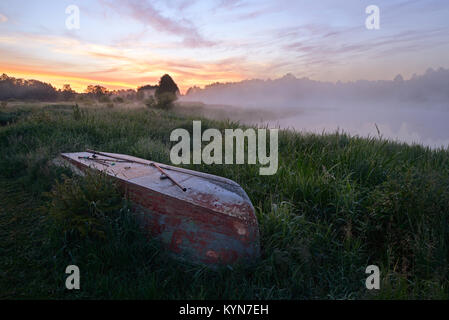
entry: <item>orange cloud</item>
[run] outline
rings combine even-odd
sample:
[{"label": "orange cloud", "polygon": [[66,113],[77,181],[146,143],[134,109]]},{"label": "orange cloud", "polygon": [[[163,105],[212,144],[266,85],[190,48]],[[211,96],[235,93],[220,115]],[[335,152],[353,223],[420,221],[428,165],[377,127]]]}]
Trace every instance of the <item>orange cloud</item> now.
[{"label": "orange cloud", "polygon": [[242,58],[237,58],[209,60],[204,61],[160,56],[154,53],[148,54],[145,48],[138,49],[126,47],[102,45],[85,42],[73,38],[57,36],[33,35],[26,33],[20,33],[12,35],[3,35],[0,39],[0,71],[16,77],[31,78],[42,81],[48,82],[59,88],[68,83],[78,92],[83,92],[89,84],[99,84],[111,89],[128,89],[147,84],[156,84],[162,75],[166,73],[170,74],[174,79],[183,93],[190,87],[194,85],[202,86],[214,82],[222,82],[239,81],[245,78],[242,73],[248,70],[247,62]]},{"label": "orange cloud", "polygon": [[62,88],[64,84],[70,84],[73,89],[78,92],[84,92],[87,86],[93,84],[100,84],[110,89],[134,89],[142,85],[150,83],[155,84],[163,74],[168,73],[174,78],[183,94],[190,87],[195,85],[202,86],[215,82],[221,82],[238,81],[243,80],[243,76],[238,73],[213,71],[210,73],[190,73],[179,69],[173,68],[161,69],[153,72],[155,75],[151,77],[133,77],[134,73],[116,75],[112,72],[104,71],[100,70],[96,72],[86,73],[82,73],[58,71],[49,71],[51,68],[44,67],[40,68],[20,65],[8,65],[2,64],[1,68],[1,72],[18,78],[33,79],[50,83],[57,88]]}]

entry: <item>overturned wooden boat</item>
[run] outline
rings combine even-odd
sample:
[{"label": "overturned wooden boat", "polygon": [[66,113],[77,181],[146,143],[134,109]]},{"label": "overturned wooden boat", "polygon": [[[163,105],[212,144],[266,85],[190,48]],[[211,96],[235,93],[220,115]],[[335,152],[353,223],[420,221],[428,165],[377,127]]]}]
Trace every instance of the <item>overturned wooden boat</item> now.
[{"label": "overturned wooden boat", "polygon": [[150,235],[160,240],[164,246],[181,257],[190,261],[208,264],[232,264],[238,262],[251,262],[258,258],[260,251],[258,224],[252,203],[240,185],[230,179],[158,163],[126,155],[88,150],[87,152],[69,153],[61,154],[62,158],[82,171],[91,170],[100,170],[117,179],[125,195],[133,204],[142,225]]}]

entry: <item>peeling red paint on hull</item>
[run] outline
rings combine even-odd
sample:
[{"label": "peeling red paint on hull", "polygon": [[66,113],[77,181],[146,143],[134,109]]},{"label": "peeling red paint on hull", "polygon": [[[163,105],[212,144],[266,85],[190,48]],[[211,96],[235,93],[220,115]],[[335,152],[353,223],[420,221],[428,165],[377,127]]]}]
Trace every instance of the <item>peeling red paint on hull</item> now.
[{"label": "peeling red paint on hull", "polygon": [[259,230],[254,210],[250,200],[241,186],[231,180],[216,176],[157,163],[164,170],[174,179],[188,190],[184,191],[168,179],[161,179],[161,174],[155,167],[150,165],[150,161],[126,155],[110,153],[103,153],[96,158],[112,160],[116,157],[147,163],[149,165],[129,162],[116,162],[109,166],[84,158],[91,157],[93,153],[83,152],[62,154],[63,158],[83,171],[90,169],[103,171],[118,180],[125,194],[136,206],[140,222],[150,235],[159,239],[168,249],[182,257],[191,261],[209,264],[231,264],[244,261],[251,262],[258,258],[260,253]]}]

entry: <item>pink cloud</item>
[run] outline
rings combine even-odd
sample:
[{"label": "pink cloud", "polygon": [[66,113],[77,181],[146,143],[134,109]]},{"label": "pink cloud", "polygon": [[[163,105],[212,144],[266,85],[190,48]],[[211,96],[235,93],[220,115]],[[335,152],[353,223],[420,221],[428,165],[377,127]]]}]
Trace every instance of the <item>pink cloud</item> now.
[{"label": "pink cloud", "polygon": [[206,39],[202,36],[192,22],[191,22],[186,19],[177,20],[164,16],[151,4],[145,1],[129,0],[120,0],[118,6],[105,1],[102,3],[115,10],[119,10],[123,14],[123,9],[134,19],[140,22],[146,26],[149,26],[158,31],[182,37],[184,45],[190,47],[206,47],[213,46],[217,43]]},{"label": "pink cloud", "polygon": [[7,18],[4,14],[0,13],[0,23],[4,23],[8,21],[8,16]]}]

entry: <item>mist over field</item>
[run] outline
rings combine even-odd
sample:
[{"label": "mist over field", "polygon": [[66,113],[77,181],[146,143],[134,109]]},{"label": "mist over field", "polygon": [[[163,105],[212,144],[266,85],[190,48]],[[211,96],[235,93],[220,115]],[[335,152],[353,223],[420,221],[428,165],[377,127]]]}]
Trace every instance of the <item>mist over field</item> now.
[{"label": "mist over field", "polygon": [[316,81],[305,78],[297,78],[290,74],[276,80],[249,80],[233,83],[217,83],[207,86],[203,89],[192,87],[181,100],[185,102],[201,102],[207,105],[203,107],[203,114],[218,118],[228,118],[250,124],[265,124],[309,132],[332,132],[339,130],[355,135],[366,136],[378,136],[410,143],[418,143],[435,148],[449,146],[449,70],[441,68],[437,70],[429,69],[422,75],[415,75],[406,80],[400,75],[388,81],[327,82]]}]

